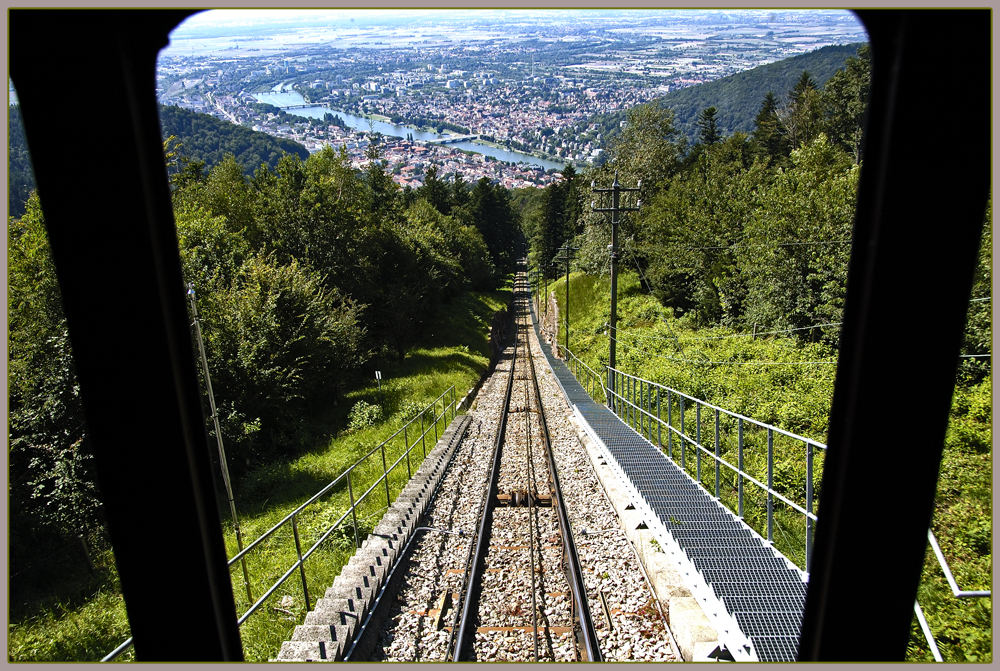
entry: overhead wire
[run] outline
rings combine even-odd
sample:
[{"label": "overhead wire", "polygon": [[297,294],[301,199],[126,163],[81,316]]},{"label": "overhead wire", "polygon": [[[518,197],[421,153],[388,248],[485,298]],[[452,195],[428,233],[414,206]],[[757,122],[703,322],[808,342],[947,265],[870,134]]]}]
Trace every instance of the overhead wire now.
[{"label": "overhead wire", "polygon": [[[717,340],[778,334],[804,330],[809,330],[826,327],[839,326],[843,322],[832,322],[805,327],[750,333],[734,334],[722,336],[711,336],[689,337],[686,339],[698,341],[707,340]],[[648,337],[658,338],[667,340],[668,338],[654,334],[648,334]]]},{"label": "overhead wire", "polygon": [[623,344],[638,348],[645,353],[657,357],[678,362],[711,365],[807,365],[836,364],[837,360],[807,361],[720,361],[689,359],[669,356],[650,351],[644,348],[641,343],[626,340],[624,341],[614,338],[609,335],[609,339],[617,343],[623,342]]},{"label": "overhead wire", "polygon": [[839,244],[848,244],[852,242],[851,240],[838,240],[834,241],[803,241],[791,242],[769,243],[734,243],[729,245],[707,246],[685,247],[684,249],[688,251],[701,250],[726,249],[734,249],[740,247],[746,247],[750,248],[757,247],[773,247],[796,246],[828,245]]}]

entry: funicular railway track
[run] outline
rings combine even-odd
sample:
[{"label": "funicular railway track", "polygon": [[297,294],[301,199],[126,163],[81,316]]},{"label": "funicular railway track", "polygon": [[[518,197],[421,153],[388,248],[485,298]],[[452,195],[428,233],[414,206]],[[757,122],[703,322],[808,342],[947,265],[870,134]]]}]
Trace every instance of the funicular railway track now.
[{"label": "funicular railway track", "polygon": [[[376,632],[368,632],[374,641],[364,659],[379,661],[591,661],[634,659],[665,661],[679,658],[639,566],[624,536],[614,538],[605,527],[614,516],[588,463],[566,461],[566,444],[585,462],[588,458],[575,438],[567,440],[566,418],[554,417],[562,452],[552,449],[545,409],[554,390],[551,375],[539,382],[532,355],[537,349],[530,326],[527,283],[522,273],[515,285],[514,336],[477,398],[468,430],[423,517],[411,545],[390,580],[395,583]],[[574,525],[593,534],[583,539],[584,561],[580,561],[570,530]],[[559,473],[564,475],[567,496],[560,490]],[[591,481],[578,480],[586,467]],[[575,501],[573,511],[564,507],[567,499]]]},{"label": "funicular railway track", "polygon": [[514,359],[497,434],[488,492],[483,503],[478,532],[469,568],[461,617],[451,658],[456,662],[481,658],[542,661],[560,660],[602,661],[551,450],[546,420],[528,340],[529,324],[526,293],[521,291],[515,302],[517,337]]}]

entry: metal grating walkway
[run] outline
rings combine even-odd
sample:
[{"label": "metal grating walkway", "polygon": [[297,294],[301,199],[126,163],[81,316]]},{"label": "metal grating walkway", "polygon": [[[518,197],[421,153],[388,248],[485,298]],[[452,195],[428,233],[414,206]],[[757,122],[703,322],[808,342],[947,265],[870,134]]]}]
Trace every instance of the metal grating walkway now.
[{"label": "metal grating walkway", "polygon": [[[548,345],[539,336],[539,343],[569,403],[577,406],[579,413],[603,442],[624,473],[752,644],[758,659],[764,662],[796,661],[806,590],[801,574],[792,568],[758,535],[753,532],[734,514],[719,503],[662,452],[619,419],[610,409],[592,399],[563,361],[553,356]],[[536,333],[539,326],[532,312]]]}]

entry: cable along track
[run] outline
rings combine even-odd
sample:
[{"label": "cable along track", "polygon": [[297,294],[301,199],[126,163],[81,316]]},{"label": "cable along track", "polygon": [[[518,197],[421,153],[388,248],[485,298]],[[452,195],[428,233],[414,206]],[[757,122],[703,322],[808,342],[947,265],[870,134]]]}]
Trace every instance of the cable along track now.
[{"label": "cable along track", "polygon": [[[595,563],[595,539],[605,544],[611,536],[586,537],[589,565],[581,571],[554,459],[550,446],[549,431],[531,353],[526,281],[521,273],[515,286],[516,334],[476,399],[471,424],[420,524],[422,532],[413,539],[412,547],[395,570],[393,595],[369,658],[373,661],[604,661],[601,645],[611,644],[609,659],[677,659],[667,648],[662,620],[645,627],[655,639],[645,651],[621,646],[620,638],[632,635],[635,613],[653,598],[622,533],[621,541]],[[584,518],[590,531],[603,527],[588,516],[596,514],[603,524],[615,517],[604,498],[589,463],[565,469],[565,477],[577,479],[585,468],[593,482],[582,486],[575,480],[569,483],[572,499],[585,490],[587,512],[573,511],[574,524]],[[568,419],[559,417],[555,423],[563,436]],[[616,577],[614,590],[606,583],[609,573]],[[551,394],[552,379],[546,379],[544,393]],[[596,629],[590,613],[596,607],[598,616]],[[578,458],[588,459],[577,444]],[[621,572],[635,575],[619,579]],[[600,508],[590,513],[592,503]]]},{"label": "cable along track", "polygon": [[482,506],[479,529],[467,573],[461,619],[450,658],[454,661],[474,660],[545,661],[602,661],[565,509],[549,445],[548,432],[528,340],[527,307],[524,292],[517,297],[517,341],[503,409],[497,433],[489,489]]}]

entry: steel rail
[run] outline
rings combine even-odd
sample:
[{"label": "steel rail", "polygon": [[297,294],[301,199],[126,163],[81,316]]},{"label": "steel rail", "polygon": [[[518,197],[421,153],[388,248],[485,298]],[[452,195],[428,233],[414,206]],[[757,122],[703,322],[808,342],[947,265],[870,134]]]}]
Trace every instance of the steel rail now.
[{"label": "steel rail", "polygon": [[528,346],[528,359],[532,382],[538,404],[539,420],[541,426],[542,446],[547,457],[552,488],[553,504],[557,512],[564,550],[564,568],[571,591],[575,614],[579,624],[587,663],[604,661],[591,615],[584,581],[575,544],[563,499],[550,442],[550,437],[533,358]]},{"label": "steel rail", "polygon": [[[535,566],[535,554],[536,534],[538,537],[538,561],[539,569],[544,570],[540,534],[535,516],[535,510],[534,501],[537,497],[536,474],[534,467],[532,451],[530,411],[524,413],[528,486],[527,502],[528,506],[529,564],[531,593],[533,639],[533,660],[536,664],[539,660],[538,649],[538,613],[536,597]],[[524,393],[525,409],[530,410],[530,392],[529,387],[525,378]]]},{"label": "steel rail", "polygon": [[493,458],[485,500],[481,505],[480,522],[475,543],[469,547],[473,550],[471,561],[467,562],[466,571],[463,579],[466,587],[452,658],[456,663],[466,658],[474,638],[473,623],[478,613],[473,610],[478,603],[482,585],[481,580],[485,566],[485,556],[489,548],[490,528],[489,522],[496,502],[502,447],[506,430],[515,373],[519,342],[515,332],[514,347],[506,391],[493,450]]}]

